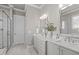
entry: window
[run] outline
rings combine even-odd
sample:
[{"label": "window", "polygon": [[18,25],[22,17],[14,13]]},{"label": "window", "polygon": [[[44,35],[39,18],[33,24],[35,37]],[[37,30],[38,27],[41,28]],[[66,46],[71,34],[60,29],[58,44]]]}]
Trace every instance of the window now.
[{"label": "window", "polygon": [[73,30],[77,30],[78,32],[79,28],[79,15],[72,17],[72,28]]},{"label": "window", "polygon": [[65,27],[65,23],[66,22],[62,21],[62,29],[66,28]]}]

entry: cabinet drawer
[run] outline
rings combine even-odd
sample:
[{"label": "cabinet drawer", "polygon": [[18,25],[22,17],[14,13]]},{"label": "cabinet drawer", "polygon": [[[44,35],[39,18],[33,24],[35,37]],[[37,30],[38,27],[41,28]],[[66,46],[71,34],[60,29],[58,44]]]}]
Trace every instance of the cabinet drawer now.
[{"label": "cabinet drawer", "polygon": [[45,41],[44,41],[39,38],[35,37],[34,40],[34,47],[40,56],[41,55],[45,55]]},{"label": "cabinet drawer", "polygon": [[51,42],[48,42],[47,45],[47,54],[50,55],[59,55],[59,46],[56,45]]},{"label": "cabinet drawer", "polygon": [[65,48],[61,48],[62,55],[77,55],[79,54],[71,50]]}]

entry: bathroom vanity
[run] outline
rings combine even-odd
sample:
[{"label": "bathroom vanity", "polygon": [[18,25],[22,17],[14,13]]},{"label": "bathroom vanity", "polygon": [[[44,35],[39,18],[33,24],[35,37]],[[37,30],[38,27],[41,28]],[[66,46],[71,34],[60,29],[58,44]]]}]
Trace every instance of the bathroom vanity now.
[{"label": "bathroom vanity", "polygon": [[33,41],[35,50],[36,50],[39,55],[78,55],[79,53],[79,44],[74,44],[66,42],[65,42],[62,40],[56,40],[56,38],[51,38],[53,39],[47,38],[46,38],[43,36],[39,34],[35,34],[37,35],[34,35],[34,40]]}]

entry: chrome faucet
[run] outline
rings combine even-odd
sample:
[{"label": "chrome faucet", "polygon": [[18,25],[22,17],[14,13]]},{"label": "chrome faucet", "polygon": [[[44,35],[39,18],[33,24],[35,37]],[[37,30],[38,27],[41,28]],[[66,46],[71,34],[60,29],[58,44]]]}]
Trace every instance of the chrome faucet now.
[{"label": "chrome faucet", "polygon": [[59,34],[56,34],[56,39],[59,39]]}]

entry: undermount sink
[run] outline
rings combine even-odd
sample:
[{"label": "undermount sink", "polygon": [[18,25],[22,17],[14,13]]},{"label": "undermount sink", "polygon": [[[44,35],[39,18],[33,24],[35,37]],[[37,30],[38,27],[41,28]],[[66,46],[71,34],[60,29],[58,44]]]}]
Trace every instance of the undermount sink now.
[{"label": "undermount sink", "polygon": [[75,41],[77,42],[73,41],[69,41],[69,39],[63,40],[65,39],[59,39],[55,41],[57,42],[64,43],[76,45],[79,45],[79,42]]}]

